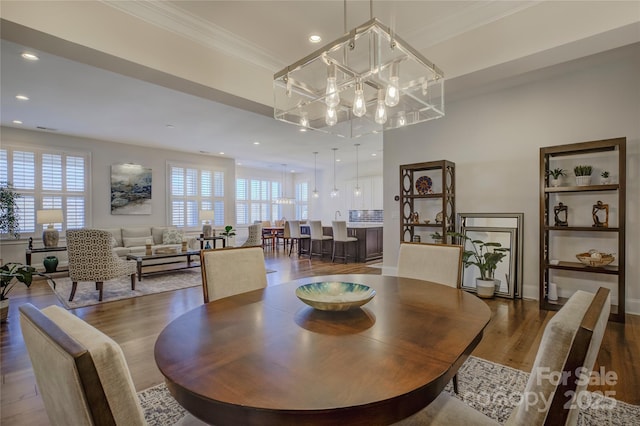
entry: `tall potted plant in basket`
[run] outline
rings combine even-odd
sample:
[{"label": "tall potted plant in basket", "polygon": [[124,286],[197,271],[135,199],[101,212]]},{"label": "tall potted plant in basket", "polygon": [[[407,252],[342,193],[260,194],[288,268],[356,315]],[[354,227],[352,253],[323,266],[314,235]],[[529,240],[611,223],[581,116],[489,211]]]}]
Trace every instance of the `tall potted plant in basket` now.
[{"label": "tall potted plant in basket", "polygon": [[[464,248],[462,261],[465,267],[476,266],[481,274],[476,279],[477,296],[487,298],[493,297],[495,290],[499,283],[494,276],[497,266],[506,256],[509,249],[496,242],[485,242],[481,240],[471,238],[463,234],[452,231],[449,235],[461,241]],[[467,249],[466,241],[471,242],[471,250]]]},{"label": "tall potted plant in basket", "polygon": [[18,263],[8,263],[0,267],[0,322],[4,322],[8,316],[9,302],[8,295],[9,293],[17,283],[22,283],[29,287],[32,283],[34,275],[45,277],[52,282],[55,288],[56,284],[54,280],[47,275],[39,272],[32,266]]}]

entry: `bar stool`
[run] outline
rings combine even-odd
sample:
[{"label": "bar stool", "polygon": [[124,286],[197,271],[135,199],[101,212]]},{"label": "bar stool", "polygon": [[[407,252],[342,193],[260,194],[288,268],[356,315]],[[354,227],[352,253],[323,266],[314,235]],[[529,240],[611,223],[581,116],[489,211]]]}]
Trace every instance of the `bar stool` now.
[{"label": "bar stool", "polygon": [[[311,237],[309,255],[310,259],[314,255],[320,255],[321,258],[324,253],[324,241],[328,241],[333,240],[333,237],[328,235],[324,235],[323,232],[321,221],[310,221],[310,233]],[[319,252],[314,253],[313,249],[314,245],[314,242],[320,242],[320,248]]]},{"label": "bar stool", "polygon": [[288,223],[289,232],[291,243],[289,252],[289,256],[291,255],[294,243],[298,245],[298,257],[303,253],[302,240],[310,240],[310,235],[302,234],[300,230],[300,221],[288,221],[285,225],[285,236],[286,238],[287,225]]},{"label": "bar stool", "polygon": [[[346,264],[347,262],[347,256],[346,243],[355,243],[356,250],[354,259],[357,259],[358,255],[358,239],[355,237],[349,237],[346,224],[346,221],[332,221],[333,237],[332,261],[333,263],[336,257],[343,258]],[[342,247],[343,256],[336,256],[336,244],[339,243]]]}]

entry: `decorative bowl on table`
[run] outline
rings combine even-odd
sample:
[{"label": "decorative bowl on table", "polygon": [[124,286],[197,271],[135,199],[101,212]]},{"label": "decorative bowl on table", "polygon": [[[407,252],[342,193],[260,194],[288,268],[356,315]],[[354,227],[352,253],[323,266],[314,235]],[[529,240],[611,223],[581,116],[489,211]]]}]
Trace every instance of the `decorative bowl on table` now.
[{"label": "decorative bowl on table", "polygon": [[616,258],[612,255],[614,254],[602,253],[595,250],[590,250],[589,252],[581,253],[577,254],[576,256],[579,261],[585,265],[591,267],[603,267],[608,265],[613,262]]},{"label": "decorative bowl on table", "polygon": [[362,306],[371,300],[376,294],[375,290],[365,285],[353,283],[341,282],[317,282],[299,286],[296,290],[296,296],[302,301],[315,309],[327,311],[344,311]]}]

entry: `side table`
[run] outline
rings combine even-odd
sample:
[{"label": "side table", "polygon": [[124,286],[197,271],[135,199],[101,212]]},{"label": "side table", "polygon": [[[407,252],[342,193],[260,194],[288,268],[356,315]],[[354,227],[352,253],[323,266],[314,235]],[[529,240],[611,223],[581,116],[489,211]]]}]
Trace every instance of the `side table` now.
[{"label": "side table", "polygon": [[[200,249],[202,250],[206,248],[211,248],[208,242],[213,240],[213,248],[216,248],[216,241],[221,239],[222,243],[222,248],[226,248],[226,241],[225,237],[221,236],[217,236],[205,237],[201,233],[200,237],[196,238],[200,243]],[[207,242],[207,246],[205,248],[205,241]]]},{"label": "side table", "polygon": [[49,252],[66,251],[68,247],[64,246],[50,247],[37,248],[33,248],[33,239],[34,238],[30,237],[28,247],[25,252],[26,261],[26,265],[31,265],[32,255],[34,253],[44,253]]}]

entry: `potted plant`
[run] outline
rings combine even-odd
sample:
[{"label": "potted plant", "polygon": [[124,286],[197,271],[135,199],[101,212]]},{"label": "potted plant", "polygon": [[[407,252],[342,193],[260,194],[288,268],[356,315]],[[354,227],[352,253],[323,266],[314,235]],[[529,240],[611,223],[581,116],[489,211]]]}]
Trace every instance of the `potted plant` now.
[{"label": "potted plant", "polygon": [[4,322],[8,315],[9,303],[8,294],[18,282],[25,284],[28,288],[32,284],[33,276],[36,275],[44,277],[52,281],[55,289],[56,283],[52,278],[44,274],[39,272],[33,266],[16,263],[8,263],[0,267],[0,322]]},{"label": "potted plant", "polygon": [[[476,278],[476,284],[477,294],[479,297],[488,298],[493,297],[495,290],[500,284],[499,280],[495,280],[494,276],[497,266],[505,257],[509,249],[496,242],[485,242],[481,240],[473,239],[463,234],[455,232],[451,232],[447,234],[466,242],[463,245],[464,248],[462,261],[465,267],[477,266],[481,276]],[[472,249],[467,251],[466,240],[471,243]]]},{"label": "potted plant", "polygon": [[17,199],[21,197],[21,195],[15,191],[11,183],[9,182],[2,182],[0,185],[0,233],[9,235],[16,239],[18,239],[20,235],[19,230],[19,220],[20,218],[18,212]]},{"label": "potted plant", "polygon": [[229,246],[229,240],[228,242],[229,237],[235,236],[236,235],[235,231],[231,225],[227,225],[221,233],[221,235],[225,237],[225,245]]},{"label": "potted plant", "polygon": [[608,171],[604,170],[601,174],[601,184],[605,185],[610,183],[610,174]]},{"label": "potted plant", "polygon": [[566,173],[564,169],[560,168],[554,168],[554,169],[547,171],[547,176],[551,177],[550,178],[549,181],[549,185],[553,187],[557,187],[560,186],[560,179],[562,176],[566,176]]},{"label": "potted plant", "polygon": [[585,186],[589,185],[591,180],[592,166],[586,165],[579,165],[574,168],[574,173],[576,177],[576,182],[578,186]]}]

